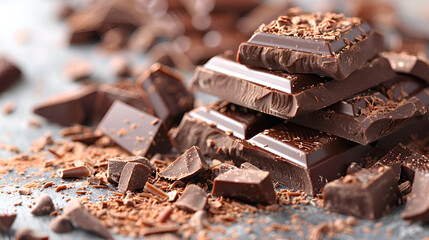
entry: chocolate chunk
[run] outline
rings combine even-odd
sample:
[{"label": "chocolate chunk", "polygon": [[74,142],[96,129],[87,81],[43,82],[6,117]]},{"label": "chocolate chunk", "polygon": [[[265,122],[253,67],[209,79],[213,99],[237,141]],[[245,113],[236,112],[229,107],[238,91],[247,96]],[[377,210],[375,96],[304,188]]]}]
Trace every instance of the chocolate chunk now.
[{"label": "chocolate chunk", "polygon": [[423,80],[427,83],[429,83],[429,61],[418,56],[404,53],[384,52],[380,54],[387,59],[391,65],[392,69],[397,72],[411,75],[415,77],[419,78]]},{"label": "chocolate chunk", "polygon": [[22,74],[20,70],[20,69],[7,59],[3,57],[0,57],[0,93],[4,91],[14,84],[20,80]]},{"label": "chocolate chunk", "polygon": [[229,171],[215,178],[212,192],[213,196],[219,196],[235,198],[241,200],[250,202],[254,202],[266,204],[274,204],[276,201],[276,195],[268,172],[256,170],[251,170],[240,169]]},{"label": "chocolate chunk", "polygon": [[169,180],[191,180],[202,175],[208,170],[208,166],[200,151],[198,147],[193,146],[184,153],[166,168],[159,173],[160,176]]},{"label": "chocolate chunk", "polygon": [[93,133],[89,132],[91,133],[87,133],[72,135],[69,139],[75,142],[79,142],[83,143],[87,145],[91,145],[95,143],[98,139],[100,139],[103,135],[99,133]]},{"label": "chocolate chunk", "polygon": [[50,97],[34,107],[34,113],[39,115],[51,121],[59,124],[65,126],[70,126],[74,124],[81,124],[92,119],[93,109],[96,97],[97,87],[93,85],[91,85],[76,90],[63,93]]},{"label": "chocolate chunk", "polygon": [[189,212],[196,212],[200,210],[204,210],[206,206],[207,202],[207,194],[203,189],[198,186],[194,184],[189,184],[186,188],[182,195],[175,203],[175,205],[181,209],[182,209]]},{"label": "chocolate chunk", "polygon": [[376,167],[383,165],[386,166],[391,166],[395,174],[397,180],[402,179],[402,181],[409,181],[412,183],[415,178],[415,171],[422,167],[424,165],[429,163],[429,158],[416,152],[401,144],[399,144],[396,146],[378,161],[373,165]]},{"label": "chocolate chunk", "polygon": [[324,209],[330,211],[355,216],[361,218],[372,220],[378,219],[389,212],[400,203],[400,194],[394,172],[391,167],[382,167],[374,169],[363,169],[360,171],[326,184],[324,191]]},{"label": "chocolate chunk", "polygon": [[[290,120],[301,125],[332,134],[358,143],[364,145],[375,141],[395,131],[412,122],[423,115],[427,113],[427,108],[418,97],[412,97],[416,92],[428,90],[416,79],[404,79],[401,77],[394,81],[394,84],[383,90],[384,94],[370,90],[353,97],[345,100],[325,109],[319,110]],[[410,95],[406,94],[410,91]]]},{"label": "chocolate chunk", "polygon": [[198,210],[200,211],[196,211],[192,216],[189,221],[189,225],[193,227],[198,231],[199,231],[210,225],[209,219],[206,211],[202,210]]},{"label": "chocolate chunk", "polygon": [[18,214],[0,214],[0,233],[8,232],[14,222],[17,215]]},{"label": "chocolate chunk", "polygon": [[48,234],[36,233],[32,228],[28,227],[23,227],[16,231],[15,235],[15,239],[18,240],[48,240],[49,238]]},{"label": "chocolate chunk", "polygon": [[108,181],[112,183],[119,183],[119,181],[122,171],[126,164],[131,163],[139,163],[144,165],[150,170],[151,174],[155,174],[156,173],[156,169],[155,168],[150,162],[147,158],[140,156],[134,156],[130,157],[122,157],[110,159],[108,161]]},{"label": "chocolate chunk", "polygon": [[373,58],[384,48],[382,35],[372,29],[369,25],[358,18],[348,18],[341,14],[328,13],[324,14],[308,14],[296,11],[287,15],[281,16],[267,25],[262,25],[248,41],[240,45],[237,58],[240,63],[251,67],[282,71],[293,73],[309,73],[333,78],[339,80],[345,79],[351,73],[358,69],[369,60]]},{"label": "chocolate chunk", "polygon": [[361,170],[363,168],[360,165],[355,162],[352,162],[349,166],[346,171],[347,175],[349,174],[353,174]]},{"label": "chocolate chunk", "polygon": [[278,72],[271,72],[263,70],[250,69],[236,62],[223,57],[218,56],[213,58],[203,66],[197,67],[192,81],[192,87],[197,90],[213,95],[242,106],[279,117],[287,119],[326,107],[346,98],[375,86],[393,78],[395,74],[391,68],[387,60],[383,58],[376,58],[362,65],[343,81],[335,81],[313,75],[295,74],[290,74]]},{"label": "chocolate chunk", "polygon": [[132,162],[128,162],[123,168],[119,182],[118,188],[120,193],[125,193],[128,191],[133,191],[137,190],[142,189],[144,188],[150,174],[151,173],[148,167],[140,163]]},{"label": "chocolate chunk", "polygon": [[194,97],[192,93],[188,92],[183,83],[183,78],[179,73],[174,71],[174,70],[160,64],[154,64],[138,79],[137,83],[147,94],[154,109],[155,115],[164,121],[170,127],[180,120],[184,113],[193,108]]},{"label": "chocolate chunk", "polygon": [[53,232],[58,233],[67,233],[72,232],[74,228],[71,221],[63,216],[58,216],[50,222],[50,228]]},{"label": "chocolate chunk", "polygon": [[429,165],[425,163],[420,169],[415,172],[414,182],[412,187],[411,196],[407,202],[404,210],[401,216],[403,219],[410,220],[414,222],[429,222],[429,202],[427,196],[429,189]]},{"label": "chocolate chunk", "polygon": [[99,130],[109,137],[120,146],[132,154],[144,156],[149,156],[158,153],[163,153],[168,151],[171,149],[171,145],[165,126],[161,120],[128,105],[120,101],[116,100],[99,124],[97,129]]},{"label": "chocolate chunk", "polygon": [[59,169],[57,172],[58,176],[64,179],[65,178],[85,178],[91,175],[91,172],[89,168],[85,166],[76,166],[78,167],[74,167],[66,169]]},{"label": "chocolate chunk", "polygon": [[31,209],[30,213],[37,216],[46,215],[47,215],[55,211],[55,207],[53,202],[49,195],[43,194],[45,195],[42,195],[38,198],[36,203],[32,209]]},{"label": "chocolate chunk", "polygon": [[109,232],[108,228],[97,218],[89,213],[81,204],[78,199],[75,198],[68,203],[65,207],[63,216],[70,219],[74,223],[78,226],[85,230],[93,233],[102,237],[106,239],[113,239],[112,235]]},{"label": "chocolate chunk", "polygon": [[96,105],[95,121],[100,120],[105,114],[112,105],[115,100],[119,100],[142,111],[146,112],[152,115],[154,114],[153,109],[145,92],[138,87],[137,88],[135,83],[129,80],[122,80],[116,83],[108,84],[101,84],[99,87],[96,101],[95,105]]}]

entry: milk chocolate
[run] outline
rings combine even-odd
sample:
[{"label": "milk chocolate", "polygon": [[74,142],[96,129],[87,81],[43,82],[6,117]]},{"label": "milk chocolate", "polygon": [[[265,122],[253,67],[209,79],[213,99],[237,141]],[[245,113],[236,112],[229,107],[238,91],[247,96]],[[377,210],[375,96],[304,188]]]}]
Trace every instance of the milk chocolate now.
[{"label": "milk chocolate", "polygon": [[4,91],[14,84],[20,80],[22,74],[19,68],[7,59],[8,58],[1,57],[0,60],[0,93]]},{"label": "milk chocolate", "polygon": [[62,178],[85,178],[91,175],[91,172],[89,168],[85,166],[76,166],[78,167],[74,167],[65,169],[59,169],[57,172],[58,176]]},{"label": "milk chocolate", "polygon": [[197,67],[192,82],[192,87],[196,90],[204,92],[245,107],[282,118],[287,119],[323,108],[382,83],[392,79],[395,75],[387,60],[383,58],[376,58],[368,62],[355,71],[343,81],[335,81],[313,75],[291,74],[261,70],[250,69],[236,62],[224,57],[217,56],[213,58],[205,65]]},{"label": "milk chocolate", "polygon": [[128,191],[135,191],[144,188],[149,176],[151,172],[149,168],[143,164],[136,162],[129,162],[124,166],[122,171],[121,174],[118,186],[119,192],[123,193],[124,194]]},{"label": "milk chocolate", "polygon": [[171,144],[168,136],[167,135],[166,128],[161,119],[156,118],[120,101],[116,100],[99,124],[97,129],[99,130],[109,137],[120,146],[129,152],[134,155],[150,156],[156,153],[165,153],[171,149]]},{"label": "milk chocolate", "polygon": [[138,79],[137,83],[146,93],[153,107],[156,116],[163,120],[168,126],[172,126],[180,120],[184,113],[193,108],[194,99],[193,94],[189,92],[184,85],[182,76],[177,72],[161,64],[154,64]]},{"label": "milk chocolate", "polygon": [[235,170],[232,170],[220,175],[215,178],[212,193],[213,196],[219,196],[235,198],[241,200],[249,202],[254,202],[266,204],[274,204],[276,201],[276,195],[271,181],[269,172],[257,170],[239,169]]},{"label": "milk chocolate", "polygon": [[36,203],[32,209],[31,209],[30,213],[36,216],[47,215],[48,215],[54,211],[55,211],[55,207],[53,202],[49,195],[43,194],[45,195],[42,195],[38,198]]},{"label": "milk chocolate", "polygon": [[383,36],[375,30],[361,19],[345,17],[341,14],[328,13],[324,14],[309,14],[296,11],[279,17],[267,25],[262,25],[247,42],[243,42],[239,48],[237,59],[240,63],[251,67],[282,71],[290,73],[307,73],[330,77],[339,80],[344,79],[384,49]]},{"label": "milk chocolate", "polygon": [[429,165],[425,164],[419,168],[416,172],[414,178],[414,182],[412,187],[411,196],[407,202],[404,210],[401,217],[406,220],[410,220],[414,222],[429,222],[429,199],[427,198],[427,194],[429,190]]},{"label": "milk chocolate", "polygon": [[384,52],[380,54],[387,59],[391,65],[392,69],[398,72],[411,75],[415,77],[419,78],[423,80],[429,84],[429,60],[422,57],[405,53]]},{"label": "milk chocolate", "polygon": [[14,222],[17,215],[18,214],[12,213],[14,214],[0,214],[0,233],[8,232]]},{"label": "milk chocolate", "polygon": [[58,233],[67,233],[72,232],[74,228],[71,221],[67,218],[63,216],[58,216],[50,222],[50,228],[53,232]]},{"label": "milk chocolate", "polygon": [[155,168],[150,162],[147,158],[140,156],[132,156],[130,157],[121,157],[109,159],[108,162],[107,177],[109,182],[114,183],[119,183],[119,181],[122,171],[126,164],[131,163],[139,163],[145,165],[151,171],[151,175],[156,173],[156,169]]},{"label": "milk chocolate", "polygon": [[182,209],[189,212],[196,212],[200,210],[204,210],[206,206],[208,197],[207,198],[207,193],[201,188],[198,186],[194,184],[189,184],[186,188],[182,195],[175,203],[175,205],[181,209]]},{"label": "milk chocolate", "polygon": [[397,182],[394,172],[391,167],[381,166],[383,167],[372,169],[363,169],[358,172],[343,177],[327,184],[324,189],[324,209],[330,211],[349,215],[370,220],[375,220],[383,216],[389,212],[395,207],[400,204],[400,195]]},{"label": "milk chocolate", "polygon": [[32,229],[33,228],[27,227],[22,227],[15,232],[15,240],[48,240],[49,238],[50,237],[46,234],[37,232]]}]

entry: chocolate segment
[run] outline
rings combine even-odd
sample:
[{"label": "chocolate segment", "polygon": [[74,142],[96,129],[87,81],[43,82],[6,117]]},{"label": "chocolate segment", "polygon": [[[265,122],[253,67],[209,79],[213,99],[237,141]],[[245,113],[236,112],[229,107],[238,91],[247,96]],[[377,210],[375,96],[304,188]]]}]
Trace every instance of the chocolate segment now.
[{"label": "chocolate segment", "polygon": [[206,65],[197,67],[192,82],[192,87],[196,90],[204,92],[245,107],[282,118],[287,119],[326,107],[346,98],[375,86],[393,78],[395,74],[391,68],[387,60],[383,58],[376,58],[368,62],[355,71],[343,81],[334,81],[312,75],[302,75],[281,73],[250,69],[234,61],[219,56],[212,58]]},{"label": "chocolate segment", "polygon": [[163,153],[169,151],[171,148],[171,144],[167,134],[165,126],[161,120],[141,111],[122,102],[117,100],[113,104],[99,124],[97,129],[99,130],[109,137],[120,146],[132,154],[144,156],[150,156],[156,153]]},{"label": "chocolate segment", "polygon": [[380,54],[387,59],[391,65],[392,69],[398,72],[411,75],[415,77],[419,78],[423,80],[429,84],[429,64],[428,60],[418,56],[405,53],[384,52]]},{"label": "chocolate segment", "polygon": [[429,199],[427,198],[427,194],[429,190],[429,165],[425,164],[418,170],[417,170],[415,175],[410,198],[407,202],[404,210],[401,217],[406,220],[410,220],[414,222],[429,222]]},{"label": "chocolate segment", "polygon": [[53,202],[49,195],[43,194],[45,195],[40,196],[37,201],[33,208],[31,209],[30,213],[36,216],[47,215],[56,210]]},{"label": "chocolate segment", "polygon": [[144,165],[151,171],[151,175],[156,173],[156,171],[155,167],[151,164],[147,158],[140,156],[133,156],[131,157],[124,157],[109,159],[108,162],[108,168],[107,173],[108,181],[112,183],[119,183],[119,181],[122,171],[126,164],[131,163],[139,163]]},{"label": "chocolate segment", "polygon": [[194,97],[192,93],[188,92],[183,83],[183,78],[179,73],[174,71],[174,70],[160,64],[154,64],[141,76],[139,78],[137,83],[146,93],[153,107],[156,116],[163,120],[168,126],[170,126],[179,121],[185,112],[193,108]]},{"label": "chocolate segment", "polygon": [[106,226],[97,218],[89,213],[81,204],[78,199],[75,198],[66,205],[64,209],[64,216],[68,218],[73,222],[80,227],[85,230],[93,233],[102,237],[106,239],[113,240],[113,238]]},{"label": "chocolate segment", "polygon": [[202,175],[208,170],[208,166],[198,148],[198,147],[193,146],[184,153],[177,159],[161,172],[158,174],[162,177],[171,180],[189,180]]},{"label": "chocolate segment", "polygon": [[220,175],[215,178],[212,193],[215,196],[219,196],[235,198],[241,200],[250,202],[254,202],[266,204],[274,204],[276,201],[276,195],[268,172],[256,170],[239,169],[237,170],[232,170]]},{"label": "chocolate segment", "polygon": [[0,214],[0,233],[8,232],[14,222],[17,215],[15,214]]},{"label": "chocolate segment", "polygon": [[247,42],[240,44],[237,60],[241,63],[251,67],[282,71],[293,73],[309,73],[333,78],[339,80],[344,79],[384,49],[383,38],[381,34],[373,30],[368,24],[357,18],[348,18],[340,14],[327,13],[323,14],[307,14],[299,12],[294,12],[287,15],[279,17],[267,25],[262,25]]},{"label": "chocolate segment", "polygon": [[330,211],[355,216],[361,218],[372,220],[375,220],[383,216],[389,212],[400,203],[400,194],[394,172],[391,167],[381,167],[376,169],[363,169],[360,171],[326,184],[324,191],[324,209]]},{"label": "chocolate segment", "polygon": [[91,85],[76,90],[55,95],[45,100],[39,104],[34,107],[34,113],[39,115],[51,121],[59,124],[65,126],[70,126],[74,124],[81,124],[92,119],[92,115],[93,113],[95,100],[97,92],[97,86]]},{"label": "chocolate segment", "polygon": [[0,93],[4,91],[14,84],[20,80],[22,74],[19,68],[12,63],[7,58],[1,57],[0,60]]},{"label": "chocolate segment", "polygon": [[130,162],[125,165],[121,173],[121,177],[120,178],[118,187],[119,191],[120,192],[125,194],[128,191],[133,191],[137,190],[142,189],[144,188],[150,174],[151,173],[148,167],[140,163],[132,162]]},{"label": "chocolate segment", "polygon": [[207,203],[207,194],[203,189],[198,186],[194,184],[189,184],[186,188],[181,197],[176,201],[175,205],[180,208],[186,211],[191,212],[196,212],[200,210],[204,210]]}]

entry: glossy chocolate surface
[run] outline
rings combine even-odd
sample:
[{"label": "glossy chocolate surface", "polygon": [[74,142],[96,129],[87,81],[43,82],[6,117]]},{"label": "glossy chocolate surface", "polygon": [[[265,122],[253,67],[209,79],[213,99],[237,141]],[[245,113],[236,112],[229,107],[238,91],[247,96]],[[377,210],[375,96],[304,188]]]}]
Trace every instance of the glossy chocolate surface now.
[{"label": "glossy chocolate surface", "polygon": [[402,214],[402,218],[406,220],[410,220],[414,222],[425,222],[429,221],[429,199],[427,196],[429,189],[429,167],[426,163],[418,170],[417,170],[415,175],[411,193],[410,194],[410,198],[407,202],[404,210]]},{"label": "glossy chocolate surface", "polygon": [[429,60],[421,57],[404,53],[384,52],[380,54],[387,59],[388,59],[390,63],[392,68],[397,72],[408,74],[414,76],[423,80],[427,83],[429,83]]}]

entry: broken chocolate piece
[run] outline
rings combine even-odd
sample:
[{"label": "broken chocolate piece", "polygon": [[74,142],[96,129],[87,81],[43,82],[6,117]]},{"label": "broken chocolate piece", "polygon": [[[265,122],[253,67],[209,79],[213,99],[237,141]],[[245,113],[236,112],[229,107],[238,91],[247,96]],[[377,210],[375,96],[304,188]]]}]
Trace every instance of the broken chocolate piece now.
[{"label": "broken chocolate piece", "polygon": [[17,215],[18,214],[0,214],[0,233],[8,232],[14,222]]},{"label": "broken chocolate piece", "polygon": [[392,69],[397,72],[411,75],[415,77],[419,78],[423,80],[427,83],[429,83],[429,61],[421,57],[404,53],[384,52],[380,54],[387,59],[391,65]]},{"label": "broken chocolate piece", "polygon": [[128,162],[123,168],[120,178],[118,188],[120,193],[125,193],[128,191],[133,191],[137,190],[142,189],[144,188],[149,176],[151,172],[149,168],[143,164],[136,162]]},{"label": "broken chocolate piece", "polygon": [[63,216],[70,219],[70,220],[83,229],[96,234],[106,239],[113,240],[113,238],[108,229],[100,220],[88,212],[81,204],[78,199],[75,198],[68,203],[65,207]]},{"label": "broken chocolate piece", "polygon": [[193,227],[198,231],[199,231],[210,225],[209,219],[206,211],[202,210],[197,210],[192,216],[189,221],[189,225]]},{"label": "broken chocolate piece", "polygon": [[39,104],[34,107],[34,113],[39,115],[51,121],[59,124],[65,126],[70,126],[74,124],[81,124],[92,119],[93,109],[96,97],[97,87],[93,85],[89,85],[79,89],[55,95],[45,100]]},{"label": "broken chocolate piece", "polygon": [[49,195],[44,194],[39,197],[35,205],[31,210],[30,213],[36,216],[47,215],[56,210],[53,202]]},{"label": "broken chocolate piece", "polygon": [[191,212],[196,212],[200,210],[204,210],[206,206],[207,202],[207,194],[203,189],[198,186],[194,184],[189,184],[186,188],[182,195],[175,203],[176,206],[186,211]]},{"label": "broken chocolate piece", "polygon": [[120,146],[129,152],[134,155],[150,156],[156,153],[163,153],[169,151],[171,148],[170,138],[169,140],[165,126],[161,120],[128,105],[120,101],[116,100],[99,124],[97,129],[99,130],[109,137]]},{"label": "broken chocolate piece", "polygon": [[0,93],[4,91],[14,84],[20,80],[22,74],[20,70],[20,69],[7,59],[3,57],[0,57]]},{"label": "broken chocolate piece", "polygon": [[28,227],[23,227],[16,231],[15,236],[15,240],[48,240],[49,238],[50,237],[46,234],[40,233],[36,233],[32,228]]},{"label": "broken chocolate piece", "polygon": [[[380,51],[384,50],[383,36],[362,20],[358,18],[348,18],[341,14],[328,13],[322,14],[308,14],[296,11],[287,15],[279,17],[267,25],[262,25],[247,42],[240,44],[237,58],[240,63],[251,67],[295,73],[309,73],[333,78],[339,80],[345,79],[351,73],[359,68],[369,60],[375,57]],[[330,22],[329,27],[326,22]]]},{"label": "broken chocolate piece", "polygon": [[154,110],[156,116],[163,120],[167,126],[171,126],[175,124],[180,120],[184,113],[193,108],[194,99],[193,94],[189,92],[184,85],[182,76],[177,72],[161,64],[154,64],[138,79],[137,83],[146,93],[149,98]]},{"label": "broken chocolate piece", "polygon": [[59,169],[57,172],[58,176],[64,179],[65,178],[85,178],[91,175],[91,172],[89,168],[85,166],[77,166],[79,167],[74,167],[66,169]]},{"label": "broken chocolate piece", "polygon": [[394,172],[391,167],[381,166],[383,167],[372,169],[363,169],[360,171],[326,184],[324,191],[324,209],[330,211],[355,216],[361,218],[372,220],[375,220],[383,216],[400,204],[401,198]]},{"label": "broken chocolate piece", "polygon": [[410,220],[414,222],[429,222],[429,200],[427,196],[429,189],[429,165],[425,164],[418,169],[415,174],[414,181],[411,192],[410,197],[406,204],[405,209],[401,216],[403,219]]},{"label": "broken chocolate piece", "polygon": [[276,196],[271,180],[269,176],[269,172],[257,170],[251,170],[239,169],[229,171],[215,178],[212,192],[213,196],[217,196],[230,197],[245,201],[252,202],[267,204],[274,204],[276,201]]},{"label": "broken chocolate piece", "polygon": [[208,170],[208,166],[203,156],[200,152],[198,147],[193,146],[184,153],[166,168],[161,172],[159,174],[160,176],[169,180],[189,180],[202,175]]},{"label": "broken chocolate piece", "polygon": [[150,162],[147,158],[140,156],[133,156],[129,157],[121,157],[110,159],[108,161],[108,181],[112,183],[119,183],[119,180],[123,169],[126,164],[129,163],[135,162],[136,163],[140,163],[144,165],[150,170],[151,174],[155,174],[156,173],[156,169],[155,168]]},{"label": "broken chocolate piece", "polygon": [[379,57],[371,60],[363,65],[351,74],[344,81],[334,81],[328,78],[323,78],[315,75],[303,74],[289,74],[281,72],[275,72],[264,70],[251,69],[225,57],[218,56],[212,58],[203,66],[197,66],[191,85],[193,89],[216,96],[239,105],[282,118],[287,119],[326,107],[346,98],[392,79],[395,75],[387,60]]},{"label": "broken chocolate piece", "polygon": [[50,222],[50,228],[53,232],[58,233],[67,233],[72,232],[74,228],[71,221],[63,216],[58,216]]}]

